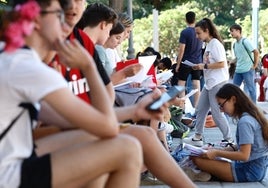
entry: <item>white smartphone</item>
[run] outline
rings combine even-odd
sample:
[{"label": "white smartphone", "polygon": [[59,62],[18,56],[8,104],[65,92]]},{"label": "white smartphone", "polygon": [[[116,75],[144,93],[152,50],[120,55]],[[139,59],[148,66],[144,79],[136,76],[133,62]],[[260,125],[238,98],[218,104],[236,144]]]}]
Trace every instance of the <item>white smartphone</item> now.
[{"label": "white smartphone", "polygon": [[154,111],[158,111],[161,106],[165,103],[176,97],[179,93],[185,90],[185,87],[183,86],[173,86],[170,88],[157,99],[151,103],[146,107],[149,110]]}]

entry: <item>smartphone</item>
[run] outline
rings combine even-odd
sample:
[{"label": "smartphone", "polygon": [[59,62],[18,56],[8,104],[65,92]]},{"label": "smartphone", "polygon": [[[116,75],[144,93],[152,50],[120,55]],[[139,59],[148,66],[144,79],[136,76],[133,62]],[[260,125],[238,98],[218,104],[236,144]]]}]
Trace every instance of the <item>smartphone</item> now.
[{"label": "smartphone", "polygon": [[158,111],[161,106],[165,103],[176,97],[179,93],[185,90],[185,87],[183,86],[173,86],[171,87],[157,99],[151,103],[145,108],[152,111]]}]

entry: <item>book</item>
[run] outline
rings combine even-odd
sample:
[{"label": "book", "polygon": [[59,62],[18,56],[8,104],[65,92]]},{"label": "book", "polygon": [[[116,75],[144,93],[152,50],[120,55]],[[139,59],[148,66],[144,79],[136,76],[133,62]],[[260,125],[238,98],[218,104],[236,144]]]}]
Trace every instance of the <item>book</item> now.
[{"label": "book", "polygon": [[119,62],[117,67],[116,70],[120,70],[127,66],[132,64],[137,63],[141,64],[143,68],[139,71],[136,75],[129,77],[126,78],[127,81],[133,81],[131,82],[141,83],[145,80],[148,79],[149,72],[153,66],[153,64],[156,58],[156,55],[152,55],[154,56],[141,56],[137,58],[139,59],[134,59],[123,62]]},{"label": "book", "polygon": [[181,98],[186,99],[190,97],[195,94],[198,90],[199,89],[195,89],[193,90],[192,90],[187,94],[183,97]]},{"label": "book", "polygon": [[[189,144],[183,143],[184,147],[183,145],[184,149],[186,149],[188,151],[190,156],[200,156],[202,154],[207,152],[209,150],[202,149],[204,148],[194,146]],[[216,160],[220,160],[224,161],[231,162],[231,160],[223,157],[216,157]]]},{"label": "book", "polygon": [[129,60],[117,62],[116,67],[116,71],[118,71],[126,67],[127,66],[134,64],[140,63],[138,61],[138,59],[132,59],[130,60]]}]

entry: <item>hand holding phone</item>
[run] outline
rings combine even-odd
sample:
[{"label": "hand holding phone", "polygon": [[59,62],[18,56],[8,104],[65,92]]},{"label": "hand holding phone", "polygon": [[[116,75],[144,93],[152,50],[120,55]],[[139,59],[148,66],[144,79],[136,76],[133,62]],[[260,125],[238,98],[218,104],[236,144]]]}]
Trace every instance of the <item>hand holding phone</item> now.
[{"label": "hand holding phone", "polygon": [[183,86],[172,86],[168,91],[164,93],[157,99],[151,103],[145,108],[152,111],[156,111],[159,110],[160,107],[165,103],[176,97],[179,93],[185,90],[185,87]]}]

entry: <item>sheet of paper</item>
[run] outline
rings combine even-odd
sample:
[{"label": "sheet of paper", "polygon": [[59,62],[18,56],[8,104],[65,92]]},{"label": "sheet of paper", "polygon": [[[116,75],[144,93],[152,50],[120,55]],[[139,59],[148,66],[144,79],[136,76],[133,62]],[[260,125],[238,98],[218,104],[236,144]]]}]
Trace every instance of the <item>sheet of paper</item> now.
[{"label": "sheet of paper", "polygon": [[133,82],[131,81],[127,81],[113,86],[114,88],[118,88],[122,86],[128,85],[129,84]]},{"label": "sheet of paper", "polygon": [[[189,151],[190,152],[190,156],[200,156],[202,154],[207,152],[207,150],[202,148],[198,147],[188,144],[184,143],[183,146],[183,147]],[[231,160],[223,157],[216,157],[217,160],[221,160],[229,162],[231,162]]]},{"label": "sheet of paper", "polygon": [[198,90],[199,89],[196,89],[192,90],[187,94],[183,97],[181,98],[185,99],[190,97],[195,94]]},{"label": "sheet of paper", "polygon": [[148,77],[147,74],[149,70],[153,64],[156,58],[156,55],[152,55],[154,56],[142,56],[138,57],[138,60],[139,62],[143,67],[137,74],[131,77],[128,77],[127,80],[130,81],[134,82],[141,83]]},{"label": "sheet of paper", "polygon": [[182,63],[191,67],[197,65],[187,60],[184,61],[182,61]]},{"label": "sheet of paper", "polygon": [[170,79],[173,75],[172,70],[167,70],[169,71],[165,71],[156,75],[156,79],[158,80],[162,80],[160,81],[165,82]]}]

